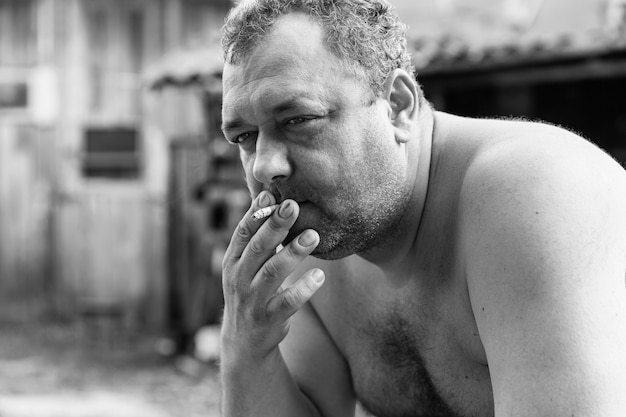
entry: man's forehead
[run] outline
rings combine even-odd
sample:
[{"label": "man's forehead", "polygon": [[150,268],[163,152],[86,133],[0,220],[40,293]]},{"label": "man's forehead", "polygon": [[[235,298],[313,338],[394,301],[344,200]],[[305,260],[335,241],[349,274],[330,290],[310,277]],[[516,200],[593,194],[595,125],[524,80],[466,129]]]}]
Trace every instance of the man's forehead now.
[{"label": "man's forehead", "polygon": [[247,56],[243,57],[236,64],[226,63],[223,73],[223,90],[225,107],[229,108],[253,101],[255,97],[300,91],[307,92],[309,96],[321,99],[327,98],[338,83],[345,85],[360,82],[335,53],[326,45],[325,36],[321,25],[302,13],[293,13],[282,17],[263,41],[259,42]]},{"label": "man's forehead", "polygon": [[308,68],[332,61],[335,57],[325,43],[325,37],[321,25],[309,17],[301,13],[290,13],[277,20],[270,31],[247,53],[238,59],[236,66],[240,67],[244,72],[234,72],[235,76],[245,83],[251,80],[241,80],[241,76],[254,79],[261,73],[275,74],[286,68],[296,68],[301,67]]},{"label": "man's forehead", "polygon": [[[254,103],[268,109],[276,107],[279,103],[294,102],[298,101],[302,102],[314,100],[318,101],[323,100],[329,96],[328,86],[324,78],[315,78],[315,74],[305,78],[292,76],[286,73],[274,72],[266,72],[265,75],[254,78],[244,75],[244,69],[239,66],[231,66],[225,68],[223,96],[223,107],[233,110]],[[244,83],[245,78],[248,82]]]},{"label": "man's forehead", "polygon": [[[237,64],[225,64],[223,71],[224,84],[227,89],[236,86],[241,87],[253,82],[268,78],[279,78],[288,74],[290,70],[298,68],[298,60],[294,59],[293,55],[282,53],[276,50],[276,53],[269,52],[258,59],[249,58]],[[304,75],[302,71],[295,70],[294,75]]]}]

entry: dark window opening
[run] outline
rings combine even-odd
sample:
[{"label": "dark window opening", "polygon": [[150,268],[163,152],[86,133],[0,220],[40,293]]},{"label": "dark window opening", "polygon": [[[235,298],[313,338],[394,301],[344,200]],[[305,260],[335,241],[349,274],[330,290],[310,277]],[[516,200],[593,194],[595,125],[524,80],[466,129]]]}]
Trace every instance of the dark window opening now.
[{"label": "dark window opening", "polygon": [[26,108],[28,104],[28,89],[26,83],[0,83],[0,109],[15,108]]},{"label": "dark window opening", "polygon": [[139,177],[141,160],[140,155],[139,136],[137,130],[133,128],[90,128],[85,131],[82,169],[84,177],[93,178],[124,179],[135,179]]}]

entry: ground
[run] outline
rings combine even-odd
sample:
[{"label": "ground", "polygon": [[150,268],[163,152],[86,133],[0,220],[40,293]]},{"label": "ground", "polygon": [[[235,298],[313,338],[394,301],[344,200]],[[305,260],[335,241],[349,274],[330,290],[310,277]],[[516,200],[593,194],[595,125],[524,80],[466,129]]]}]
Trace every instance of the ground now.
[{"label": "ground", "polygon": [[0,417],[218,417],[219,386],[218,369],[214,364],[201,362],[185,357],[174,358],[163,355],[163,340],[156,336],[141,335],[132,331],[120,337],[115,331],[95,332],[75,324],[45,323],[30,324],[0,323]]}]

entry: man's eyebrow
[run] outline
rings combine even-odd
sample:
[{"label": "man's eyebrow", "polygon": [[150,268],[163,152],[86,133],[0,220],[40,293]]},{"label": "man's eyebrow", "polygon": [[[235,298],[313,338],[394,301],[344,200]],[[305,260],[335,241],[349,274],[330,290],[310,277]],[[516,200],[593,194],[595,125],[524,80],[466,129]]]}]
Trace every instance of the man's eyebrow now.
[{"label": "man's eyebrow", "polygon": [[302,100],[297,97],[290,97],[283,101],[272,107],[272,113],[277,114],[292,110],[299,107],[303,104],[303,100]]},{"label": "man's eyebrow", "polygon": [[[275,115],[286,112],[292,110],[300,108],[305,104],[312,100],[308,97],[296,96],[292,96],[285,99],[270,107],[270,113]],[[242,120],[237,118],[230,121],[224,121],[221,126],[222,131],[236,130],[247,124]]]}]

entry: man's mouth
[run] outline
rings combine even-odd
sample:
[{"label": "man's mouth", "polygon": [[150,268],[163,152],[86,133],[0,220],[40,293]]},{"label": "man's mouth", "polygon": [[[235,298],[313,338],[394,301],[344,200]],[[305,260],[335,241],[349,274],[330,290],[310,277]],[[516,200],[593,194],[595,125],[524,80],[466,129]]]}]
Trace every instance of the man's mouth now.
[{"label": "man's mouth", "polygon": [[270,187],[266,190],[275,196],[277,204],[281,204],[284,200],[290,199],[294,201],[300,205],[307,202],[308,200],[299,196],[295,193],[287,192],[282,192],[274,187]]},{"label": "man's mouth", "polygon": [[266,190],[269,192],[275,197],[277,204],[281,204],[285,199],[282,195],[279,190],[273,187],[270,187]]}]

